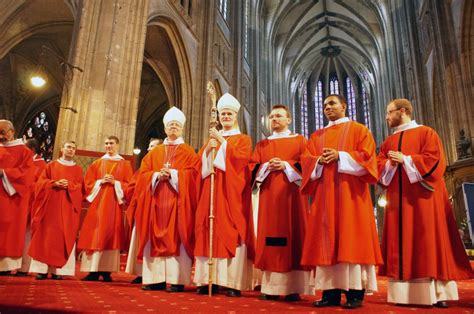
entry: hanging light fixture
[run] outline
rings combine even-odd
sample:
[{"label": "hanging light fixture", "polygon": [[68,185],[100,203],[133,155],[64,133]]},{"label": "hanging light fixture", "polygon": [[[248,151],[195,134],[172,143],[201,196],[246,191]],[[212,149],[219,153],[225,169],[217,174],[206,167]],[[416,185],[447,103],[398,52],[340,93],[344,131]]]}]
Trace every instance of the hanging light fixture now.
[{"label": "hanging light fixture", "polygon": [[[66,83],[72,80],[72,74],[73,70],[78,70],[79,72],[83,72],[82,69],[68,62],[61,56],[52,49],[47,46],[43,45],[41,48],[41,52],[39,56],[37,68],[33,73],[30,79],[31,84],[36,88],[40,88],[44,86],[47,82],[47,76],[44,69],[44,62],[47,54],[54,56],[58,60],[59,64],[61,70]],[[65,86],[67,87],[67,83]]]},{"label": "hanging light fixture", "polygon": [[30,80],[31,85],[35,88],[42,88],[47,82],[47,75],[45,74],[44,67],[44,63],[45,51],[42,45],[40,56],[39,54],[38,63],[35,69],[32,73]]},{"label": "hanging light fixture", "polygon": [[33,74],[30,80],[31,84],[36,88],[40,88],[44,86],[46,83],[46,81],[44,77],[39,73],[34,73],[36,74]]}]

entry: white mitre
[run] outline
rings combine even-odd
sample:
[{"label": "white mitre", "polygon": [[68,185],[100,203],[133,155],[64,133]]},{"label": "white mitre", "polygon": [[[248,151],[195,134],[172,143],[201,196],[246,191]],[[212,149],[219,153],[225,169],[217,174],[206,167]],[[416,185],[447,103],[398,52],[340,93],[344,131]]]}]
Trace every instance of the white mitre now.
[{"label": "white mitre", "polygon": [[172,121],[176,121],[180,123],[183,127],[184,126],[186,119],[185,115],[184,114],[181,110],[174,106],[173,106],[166,112],[163,118],[164,127],[165,125],[166,127],[168,123]]},{"label": "white mitre", "polygon": [[224,109],[229,109],[238,112],[241,106],[239,102],[235,97],[228,93],[226,93],[222,96],[221,96],[218,102],[217,107],[218,111],[222,111]]}]

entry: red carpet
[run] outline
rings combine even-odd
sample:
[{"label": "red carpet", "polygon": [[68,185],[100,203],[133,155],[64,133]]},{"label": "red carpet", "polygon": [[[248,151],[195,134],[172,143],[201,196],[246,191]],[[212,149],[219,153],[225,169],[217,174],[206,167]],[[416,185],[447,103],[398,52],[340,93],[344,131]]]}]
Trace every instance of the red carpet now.
[{"label": "red carpet", "polygon": [[60,281],[49,280],[37,281],[33,276],[25,277],[16,277],[12,276],[0,277],[0,313],[57,312],[75,313],[80,312],[103,312],[108,313],[129,312],[226,312],[231,313],[248,312],[297,312],[328,313],[349,311],[351,313],[380,313],[384,312],[395,313],[474,313],[474,281],[468,281],[458,282],[460,301],[450,302],[448,309],[442,309],[423,307],[402,307],[386,304],[386,278],[380,277],[378,283],[379,292],[372,295],[367,296],[363,307],[356,310],[345,310],[339,307],[316,309],[310,305],[319,296],[303,296],[302,302],[288,303],[281,301],[263,301],[258,299],[259,292],[245,292],[241,298],[230,298],[220,294],[212,297],[196,295],[195,288],[187,287],[186,292],[170,294],[163,291],[142,291],[139,285],[132,285],[128,283],[133,277],[122,272],[113,276],[114,282],[109,283],[97,282],[84,282],[77,280],[85,274],[79,272],[75,279],[67,279]]}]

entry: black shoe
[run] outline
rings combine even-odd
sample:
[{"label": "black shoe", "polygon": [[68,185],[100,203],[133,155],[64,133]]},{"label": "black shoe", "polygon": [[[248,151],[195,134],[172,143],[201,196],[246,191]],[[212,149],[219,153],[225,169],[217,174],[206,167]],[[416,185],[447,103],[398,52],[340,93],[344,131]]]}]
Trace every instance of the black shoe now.
[{"label": "black shoe", "polygon": [[259,297],[260,300],[278,300],[279,298],[279,296],[277,295],[261,294]]},{"label": "black shoe", "polygon": [[15,276],[20,277],[24,277],[28,276],[28,272],[25,272],[17,271],[15,275]]},{"label": "black shoe", "polygon": [[313,304],[313,306],[318,307],[323,307],[336,306],[340,306],[340,301],[338,302],[336,301],[323,298],[323,299],[315,301]]},{"label": "black shoe", "polygon": [[166,292],[174,293],[175,292],[183,292],[184,290],[184,285],[172,284],[170,287],[166,288]]},{"label": "black shoe", "polygon": [[43,274],[36,274],[38,275],[34,278],[37,280],[43,280],[47,279],[48,275],[47,273]]},{"label": "black shoe", "polygon": [[142,284],[142,278],[141,276],[137,276],[136,278],[131,281],[131,284]]},{"label": "black shoe", "polygon": [[99,279],[99,272],[90,272],[89,274],[81,279],[81,281],[98,281]]},{"label": "black shoe", "polygon": [[437,303],[433,304],[434,307],[441,308],[448,308],[448,305],[446,301],[438,301]]},{"label": "black shoe", "polygon": [[293,302],[300,301],[301,299],[299,294],[290,294],[285,296],[284,300],[288,302]]},{"label": "black shoe", "polygon": [[261,291],[261,285],[256,285],[253,290],[256,291]]},{"label": "black shoe", "polygon": [[353,299],[353,300],[348,301],[342,305],[343,308],[348,309],[354,309],[358,308],[362,306],[362,301],[357,299]]},{"label": "black shoe", "polygon": [[226,293],[226,296],[231,297],[239,297],[241,296],[241,292],[239,290],[233,289],[228,289]]},{"label": "black shoe", "polygon": [[111,272],[99,272],[100,276],[102,276],[104,282],[111,282],[113,281],[111,276]]},{"label": "black shoe", "polygon": [[11,271],[0,271],[0,276],[9,276],[11,273]]},{"label": "black shoe", "polygon": [[142,286],[142,290],[148,291],[152,291],[165,290],[166,288],[166,284],[165,282],[161,282],[163,283],[151,284]]},{"label": "black shoe", "polygon": [[63,277],[60,275],[55,274],[51,274],[51,278],[54,280],[63,280]]},{"label": "black shoe", "polygon": [[322,300],[318,300],[313,303],[313,306],[318,307],[338,306],[340,305],[341,295],[341,290],[339,289],[331,289],[329,290],[323,290],[322,296]]},{"label": "black shoe", "polygon": [[[202,295],[207,295],[209,294],[208,285],[204,285],[206,286],[199,286],[196,291],[197,294]],[[212,294],[215,294],[219,292],[219,286],[217,285],[212,285]]]}]

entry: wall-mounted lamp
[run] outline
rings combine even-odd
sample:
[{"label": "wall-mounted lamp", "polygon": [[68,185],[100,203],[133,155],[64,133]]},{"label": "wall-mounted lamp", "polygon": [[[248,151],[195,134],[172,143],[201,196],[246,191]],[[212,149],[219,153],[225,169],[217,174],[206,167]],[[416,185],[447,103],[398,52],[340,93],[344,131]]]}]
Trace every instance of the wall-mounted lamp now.
[{"label": "wall-mounted lamp", "polygon": [[[68,97],[68,84],[72,81],[73,71],[76,70],[83,73],[83,69],[72,64],[68,62],[60,55],[52,49],[47,46],[41,46],[41,51],[38,62],[37,69],[33,73],[30,79],[31,84],[36,88],[42,88],[47,82],[47,76],[44,70],[44,59],[47,54],[52,55],[58,60],[64,80],[64,86],[66,90],[66,101]],[[59,107],[65,109],[70,109],[72,112],[77,113],[76,109],[69,107]]]}]

